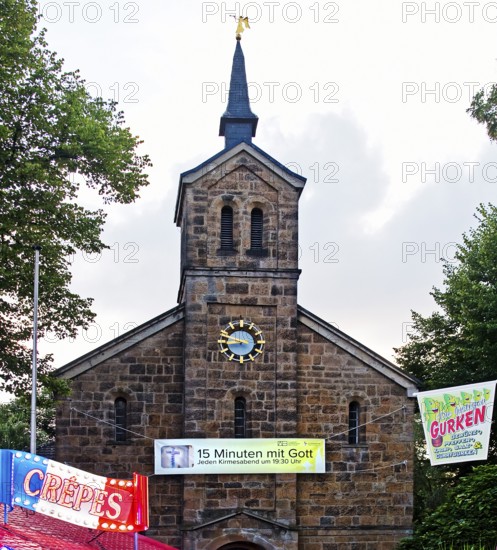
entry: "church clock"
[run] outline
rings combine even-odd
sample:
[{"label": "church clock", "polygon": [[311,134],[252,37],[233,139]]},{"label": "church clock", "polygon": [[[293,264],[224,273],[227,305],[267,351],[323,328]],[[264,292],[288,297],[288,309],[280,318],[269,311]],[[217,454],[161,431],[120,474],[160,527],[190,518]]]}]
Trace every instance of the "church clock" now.
[{"label": "church clock", "polygon": [[263,351],[265,342],[262,331],[251,321],[240,319],[228,323],[225,328],[221,330],[218,342],[220,350],[228,360],[243,364],[245,362],[254,361]]}]

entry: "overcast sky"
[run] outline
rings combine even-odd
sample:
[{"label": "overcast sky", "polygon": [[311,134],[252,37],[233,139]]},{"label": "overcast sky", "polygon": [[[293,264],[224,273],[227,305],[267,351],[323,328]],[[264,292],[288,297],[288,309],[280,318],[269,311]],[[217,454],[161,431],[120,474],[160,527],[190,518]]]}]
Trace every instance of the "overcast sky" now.
[{"label": "overcast sky", "polygon": [[[118,99],[130,129],[144,140],[141,151],[151,156],[150,184],[133,205],[109,207],[104,239],[112,247],[100,256],[75,256],[73,287],[80,295],[93,297],[97,322],[75,342],[40,342],[40,352],[53,352],[58,367],[176,305],[179,282],[179,229],[172,223],[179,175],[223,149],[225,139],[218,137],[219,119],[225,109],[237,26],[231,14],[248,16],[251,22],[242,39],[253,112],[260,117],[255,143],[272,156],[309,179],[300,201],[300,262],[299,303],[391,361],[394,349],[405,342],[413,310],[429,315],[435,307],[429,292],[443,283],[442,258],[453,260],[455,245],[475,222],[473,215],[479,203],[497,201],[497,154],[484,129],[466,114],[472,95],[481,87],[497,81],[497,2],[401,2],[382,0],[276,2],[202,2],[190,0],[154,0],[40,1],[49,46],[66,60],[66,69],[80,69],[92,94]],[[96,207],[100,204],[88,195],[87,200]]]}]

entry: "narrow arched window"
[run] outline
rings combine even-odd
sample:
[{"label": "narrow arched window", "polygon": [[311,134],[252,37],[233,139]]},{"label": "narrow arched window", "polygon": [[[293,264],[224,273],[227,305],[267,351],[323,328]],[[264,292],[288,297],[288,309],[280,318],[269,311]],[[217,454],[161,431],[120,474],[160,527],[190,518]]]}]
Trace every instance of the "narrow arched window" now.
[{"label": "narrow arched window", "polygon": [[259,208],[254,208],[251,212],[251,250],[261,250],[263,246],[263,211]]},{"label": "narrow arched window", "polygon": [[234,428],[235,438],[246,438],[246,402],[245,398],[241,397],[236,397],[234,404]]},{"label": "narrow arched window", "polygon": [[126,441],[127,437],[127,404],[126,399],[120,397],[116,399],[114,404],[115,414],[115,440],[119,442]]},{"label": "narrow arched window", "polygon": [[229,206],[224,206],[221,211],[221,239],[220,248],[224,250],[233,250],[233,209]]},{"label": "narrow arched window", "polygon": [[360,435],[359,431],[360,421],[360,406],[358,402],[354,401],[349,404],[349,421],[348,444],[358,444],[360,441]]}]

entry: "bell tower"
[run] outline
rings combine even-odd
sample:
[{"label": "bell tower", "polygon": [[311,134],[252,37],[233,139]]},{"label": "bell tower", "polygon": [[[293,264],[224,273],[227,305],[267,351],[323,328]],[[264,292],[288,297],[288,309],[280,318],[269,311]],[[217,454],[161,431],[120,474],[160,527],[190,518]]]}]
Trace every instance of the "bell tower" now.
[{"label": "bell tower", "polygon": [[[292,437],[297,435],[296,379],[297,375],[297,285],[300,272],[298,268],[298,201],[306,179],[294,173],[252,143],[259,120],[250,108],[244,58],[240,40],[237,39],[232,68],[228,106],[221,118],[219,134],[225,138],[225,148],[197,167],[181,174],[174,222],[181,228],[181,282],[177,301],[185,306],[185,407],[184,438]],[[192,548],[202,548],[202,543],[193,536],[199,526],[237,510],[246,510],[285,524],[295,521],[295,484],[288,486],[288,475],[263,475],[219,477],[220,499],[208,497],[211,484],[202,476],[186,476],[184,484],[184,521],[192,530]],[[289,502],[275,511],[275,499]],[[294,548],[289,540],[286,548]]]},{"label": "bell tower", "polygon": [[219,135],[225,138],[225,148],[198,166],[181,174],[175,212],[175,222],[181,229],[181,285],[178,298],[179,304],[186,300],[185,289],[186,280],[195,270],[223,268],[229,270],[232,275],[241,276],[238,270],[253,269],[272,273],[290,271],[298,275],[298,201],[306,179],[291,171],[255,145],[252,140],[256,133],[258,118],[251,110],[249,99],[244,57],[239,37],[237,37],[230,82],[228,105],[220,120]]}]

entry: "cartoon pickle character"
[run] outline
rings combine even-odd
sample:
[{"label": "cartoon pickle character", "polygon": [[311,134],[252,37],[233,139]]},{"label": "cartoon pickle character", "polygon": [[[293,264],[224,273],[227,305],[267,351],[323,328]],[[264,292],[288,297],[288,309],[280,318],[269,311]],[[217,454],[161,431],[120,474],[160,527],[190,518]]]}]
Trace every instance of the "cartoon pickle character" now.
[{"label": "cartoon pickle character", "polygon": [[485,401],[489,401],[491,396],[491,390],[484,387],[483,392],[485,400]]},{"label": "cartoon pickle character", "polygon": [[460,405],[460,399],[456,396],[452,394],[444,394],[443,396],[445,404],[445,409],[449,414],[450,412],[450,418],[455,418],[456,414],[456,406]]},{"label": "cartoon pickle character", "polygon": [[474,402],[478,402],[482,400],[483,398],[483,394],[482,390],[478,389],[474,389],[473,392],[473,396]]},{"label": "cartoon pickle character", "polygon": [[430,398],[424,398],[423,401],[424,415],[424,419],[427,424],[431,424],[435,420],[436,420],[441,408],[440,404],[437,400]]},{"label": "cartoon pickle character", "polygon": [[469,405],[472,401],[472,395],[473,394],[462,391],[461,394],[461,405]]},{"label": "cartoon pickle character", "polygon": [[482,443],[480,441],[476,441],[474,444],[474,449],[482,449]]}]

